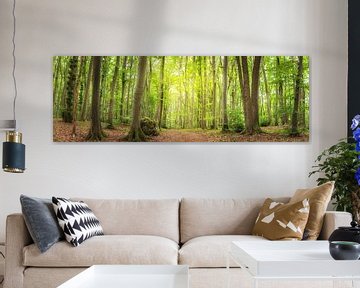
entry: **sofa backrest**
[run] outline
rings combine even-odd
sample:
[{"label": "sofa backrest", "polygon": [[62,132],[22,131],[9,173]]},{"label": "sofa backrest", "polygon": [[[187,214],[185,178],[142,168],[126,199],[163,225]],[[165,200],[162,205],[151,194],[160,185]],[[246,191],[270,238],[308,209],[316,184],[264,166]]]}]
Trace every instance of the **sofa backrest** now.
[{"label": "sofa backrest", "polygon": [[179,243],[179,199],[144,199],[138,200],[116,199],[96,199],[76,198],[77,201],[84,201],[94,213],[99,220],[104,231],[104,235],[152,235],[165,237]]},{"label": "sofa backrest", "polygon": [[[180,206],[180,239],[182,244],[189,240],[196,237],[208,235],[242,235],[251,234],[251,232],[260,209],[264,201],[264,198],[258,199],[206,199],[182,198]],[[288,202],[289,198],[275,199],[284,202]]]}]

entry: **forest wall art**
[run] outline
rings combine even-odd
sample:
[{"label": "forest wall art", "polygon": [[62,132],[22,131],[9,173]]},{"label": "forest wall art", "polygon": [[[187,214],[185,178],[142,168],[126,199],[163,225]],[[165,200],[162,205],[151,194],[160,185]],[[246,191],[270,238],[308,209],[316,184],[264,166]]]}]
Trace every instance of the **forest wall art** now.
[{"label": "forest wall art", "polygon": [[54,56],[53,61],[53,141],[60,142],[226,142],[309,142],[309,56]]}]

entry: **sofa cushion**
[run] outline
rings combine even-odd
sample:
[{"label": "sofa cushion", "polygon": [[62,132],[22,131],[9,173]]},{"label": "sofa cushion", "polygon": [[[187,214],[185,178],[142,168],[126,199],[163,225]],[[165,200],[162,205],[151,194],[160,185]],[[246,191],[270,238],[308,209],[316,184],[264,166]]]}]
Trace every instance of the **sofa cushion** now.
[{"label": "sofa cushion", "polygon": [[52,197],[53,206],[60,226],[63,230],[65,235],[65,239],[74,246],[78,246],[88,239],[95,236],[103,235],[103,230],[101,226],[99,221],[91,210],[86,203],[82,202],[75,201],[71,201],[67,199],[58,197]]},{"label": "sofa cushion", "polygon": [[[213,267],[215,268],[226,267],[227,263],[227,258],[230,247],[232,241],[269,241],[264,238],[259,236],[245,235],[215,235],[213,236],[203,236],[192,239],[185,243],[179,251],[179,264],[184,265],[188,265],[191,267],[200,268]],[[229,265],[232,267],[239,267],[235,262],[231,260]]]},{"label": "sofa cushion", "polygon": [[[251,234],[251,232],[261,206],[262,206],[264,199],[203,199],[185,198],[181,200],[180,213],[180,220],[181,242],[184,243],[189,240],[196,237],[208,235],[246,235]],[[288,202],[288,198],[276,199],[283,202]]]},{"label": "sofa cushion", "polygon": [[260,211],[252,232],[253,235],[262,236],[270,240],[301,240],[303,236],[305,227],[309,216],[309,203],[308,198],[295,203],[289,203],[285,204],[280,202],[277,202],[267,197]]},{"label": "sofa cushion", "polygon": [[51,199],[43,199],[21,195],[20,200],[23,216],[27,227],[30,234],[34,242],[38,247],[41,252],[45,252],[53,245],[60,240],[64,238],[64,234],[58,223],[53,207]]},{"label": "sofa cushion", "polygon": [[127,235],[106,235],[102,236],[96,236],[86,241],[81,245],[75,248],[72,245],[65,241],[58,242],[50,249],[42,255],[34,244],[24,247],[23,254],[23,261],[25,266],[48,267],[86,267],[97,264],[167,264],[176,265],[178,261],[178,244],[171,240],[163,237],[155,236]]},{"label": "sofa cushion", "polygon": [[84,201],[98,218],[102,226],[105,235],[148,235],[161,236],[179,242],[179,199],[147,199],[135,200],[113,199],[97,199],[75,198],[73,200]]},{"label": "sofa cushion", "polygon": [[334,181],[330,181],[323,184],[314,188],[308,189],[298,189],[290,200],[290,203],[294,203],[302,200],[306,198],[309,199],[310,207],[310,211],[308,221],[306,225],[305,229],[307,236],[306,240],[315,240],[319,237],[323,224],[324,216],[328,205],[331,199],[334,187]]}]

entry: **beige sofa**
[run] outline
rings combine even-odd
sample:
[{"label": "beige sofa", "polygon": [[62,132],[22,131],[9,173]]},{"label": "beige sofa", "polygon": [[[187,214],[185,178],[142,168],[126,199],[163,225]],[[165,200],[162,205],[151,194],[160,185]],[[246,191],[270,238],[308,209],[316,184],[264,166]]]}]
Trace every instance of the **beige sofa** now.
[{"label": "beige sofa", "polygon": [[[101,222],[105,235],[92,238],[75,248],[65,241],[59,242],[42,255],[33,243],[21,214],[13,214],[8,216],[6,230],[6,243],[5,288],[48,288],[55,287],[92,265],[97,264],[168,264],[175,265],[179,264],[190,265],[190,282],[191,288],[224,288],[227,278],[226,268],[227,251],[231,241],[238,240],[268,241],[261,237],[249,235],[264,199],[197,199],[185,198],[180,201],[176,199],[146,200],[120,200],[80,199],[87,203]],[[322,234],[321,238],[326,239],[337,226],[348,225],[351,219],[350,214],[343,212],[326,212]],[[242,271],[231,262],[231,287],[234,287],[243,281]]]}]

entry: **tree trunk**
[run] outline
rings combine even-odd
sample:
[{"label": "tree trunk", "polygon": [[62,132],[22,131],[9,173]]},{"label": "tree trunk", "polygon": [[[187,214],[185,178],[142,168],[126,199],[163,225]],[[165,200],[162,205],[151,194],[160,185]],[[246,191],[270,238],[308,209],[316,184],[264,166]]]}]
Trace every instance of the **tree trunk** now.
[{"label": "tree trunk", "polygon": [[262,68],[262,72],[264,79],[265,91],[266,97],[266,101],[267,115],[267,119],[269,123],[269,126],[272,121],[271,116],[271,97],[268,83],[267,78],[266,72],[265,69],[265,62],[264,60],[261,66]]},{"label": "tree trunk", "polygon": [[[133,84],[131,73],[130,76],[127,82],[128,84],[126,104],[124,115],[124,117],[129,117],[130,99],[130,95],[133,91],[132,92]],[[136,57],[132,56],[134,57],[130,57],[130,61],[129,68],[130,72],[131,72],[134,62],[134,58]]]},{"label": "tree trunk", "polygon": [[93,56],[93,89],[92,99],[91,122],[91,126],[86,140],[95,141],[101,141],[102,137],[104,136],[101,128],[100,113],[100,85],[102,57],[100,56]]},{"label": "tree trunk", "polygon": [[152,77],[152,61],[151,56],[148,60],[148,71],[146,74],[146,83],[145,81],[146,90],[145,88],[146,93],[144,94],[144,98],[143,103],[144,101],[143,114],[144,116],[151,118],[152,112],[151,114],[152,109],[151,101],[151,97]]},{"label": "tree trunk", "polygon": [[64,122],[68,123],[72,123],[73,104],[76,82],[78,66],[78,56],[74,56],[70,58],[69,70],[66,88],[66,107],[64,111],[63,112],[63,118]]},{"label": "tree trunk", "polygon": [[121,77],[121,84],[122,82],[121,91],[120,109],[120,122],[122,122],[123,121],[124,111],[125,90],[126,81],[126,77],[127,59],[129,57],[125,56],[124,55],[124,59],[122,64]]},{"label": "tree trunk", "polygon": [[227,94],[228,76],[228,56],[224,56],[223,71],[223,124],[222,129],[223,131],[227,131],[229,129],[228,125],[227,106]]},{"label": "tree trunk", "polygon": [[60,94],[59,83],[61,76],[60,78],[61,64],[61,58],[63,57],[57,56],[54,58],[55,64],[55,65],[53,73],[53,115],[55,116],[58,109],[58,104],[59,106],[58,99],[61,97],[58,97],[58,94]]},{"label": "tree trunk", "polygon": [[159,106],[158,125],[160,130],[162,127],[162,122],[164,106],[164,74],[165,60],[165,56],[161,56],[160,75],[160,91],[159,100],[160,98]]},{"label": "tree trunk", "polygon": [[215,56],[212,56],[212,79],[213,83],[212,92],[213,96],[212,103],[212,118],[213,116],[212,122],[211,129],[216,129],[216,60]]},{"label": "tree trunk", "polygon": [[301,87],[300,92],[299,110],[299,126],[303,128],[307,127],[306,126],[305,119],[305,110],[306,112],[305,103],[305,94],[304,87]]},{"label": "tree trunk", "polygon": [[283,78],[283,74],[281,71],[282,68],[281,67],[280,57],[276,57],[276,61],[277,73],[279,73],[278,77],[277,75],[278,89],[278,95],[279,101],[278,105],[279,109],[281,124],[284,125],[287,123],[287,117],[285,109],[286,109],[285,105],[284,96],[283,85],[284,87]]},{"label": "tree trunk", "polygon": [[253,124],[252,129],[253,132],[259,132],[260,128],[259,127],[259,109],[258,105],[259,99],[259,93],[260,73],[260,68],[262,57],[263,56],[255,56],[253,69],[252,78],[251,92],[252,114],[252,120]]},{"label": "tree trunk", "polygon": [[88,101],[90,89],[91,82],[92,76],[91,78],[92,73],[93,59],[93,57],[91,57],[87,75],[86,85],[85,90],[84,100],[82,106],[81,112],[80,121],[84,121],[88,118],[87,115],[87,111]]},{"label": "tree trunk", "polygon": [[[259,122],[259,92],[260,72],[260,68],[262,57],[260,56],[254,56],[254,62],[252,72],[251,83],[250,85],[250,81],[247,56],[241,56],[241,62],[242,74],[239,70],[239,82],[244,84],[240,86],[242,90],[242,95],[244,112],[245,120],[245,133],[250,134],[256,133],[260,131]],[[239,60],[237,60],[238,70],[240,69]]]},{"label": "tree trunk", "polygon": [[63,121],[65,121],[64,118],[64,112],[66,109],[66,101],[68,76],[69,74],[70,61],[67,61],[69,57],[64,56],[65,68],[63,71],[63,82],[61,96],[60,105],[60,109],[57,113],[61,115],[59,116],[63,118]]},{"label": "tree trunk", "polygon": [[79,95],[79,87],[81,80],[81,76],[83,72],[85,60],[84,62],[84,56],[80,56],[80,66],[76,82],[74,92],[74,96],[73,94],[74,99],[72,117],[72,125],[73,123],[72,132],[72,137],[74,138],[76,135],[76,127],[77,115]]},{"label": "tree trunk", "polygon": [[188,67],[187,69],[188,63],[188,56],[185,56],[184,72],[184,76],[183,85],[185,93],[185,104],[184,102],[185,108],[184,123],[182,128],[188,128],[190,123],[189,114],[190,113],[189,108],[189,100],[188,81]]},{"label": "tree trunk", "polygon": [[128,135],[127,136],[127,141],[138,142],[145,140],[145,136],[142,130],[140,125],[141,107],[141,102],[143,97],[144,91],[145,78],[147,62],[147,56],[139,56],[138,71],[136,86],[134,96],[133,113],[133,117],[131,127]]},{"label": "tree trunk", "polygon": [[207,85],[206,66],[206,57],[204,57],[200,56],[200,65],[201,85],[201,125],[200,125],[202,129],[206,129],[206,103]]},{"label": "tree trunk", "polygon": [[103,57],[102,63],[100,89],[100,107],[103,109],[100,109],[100,120],[104,122],[106,121],[105,118],[105,110],[107,106],[106,103],[106,99],[107,99],[106,95],[108,90],[107,89],[107,78],[109,67],[109,59],[110,61],[109,57]]},{"label": "tree trunk", "polygon": [[251,134],[254,132],[253,129],[253,121],[252,116],[251,107],[250,84],[250,80],[249,76],[248,63],[247,56],[241,56],[242,69],[242,73],[243,77],[242,76],[243,83],[242,87],[243,93],[242,92],[243,98],[244,115],[245,119],[245,132]]},{"label": "tree trunk", "polygon": [[111,85],[110,92],[110,101],[109,105],[108,122],[108,129],[114,129],[113,122],[113,115],[114,101],[116,84],[118,79],[119,66],[120,60],[120,56],[117,56],[116,58],[116,62],[114,70],[114,73]]},{"label": "tree trunk", "polygon": [[295,83],[294,99],[294,103],[292,116],[291,127],[291,135],[295,136],[299,135],[298,124],[299,110],[300,92],[302,85],[303,65],[303,56],[299,56],[298,59],[298,70]]},{"label": "tree trunk", "polygon": [[[235,58],[238,71],[238,75],[241,93],[241,97],[243,105],[242,105],[244,117],[245,125],[246,124],[249,118],[248,111],[248,107],[246,106],[248,101],[247,97],[249,96],[249,90],[245,91],[246,88],[247,90],[249,86],[245,87],[244,84],[243,71],[240,59],[240,56],[236,56]],[[248,72],[246,72],[247,74],[246,76],[248,81]],[[246,61],[246,67],[247,65],[247,59]]]}]

